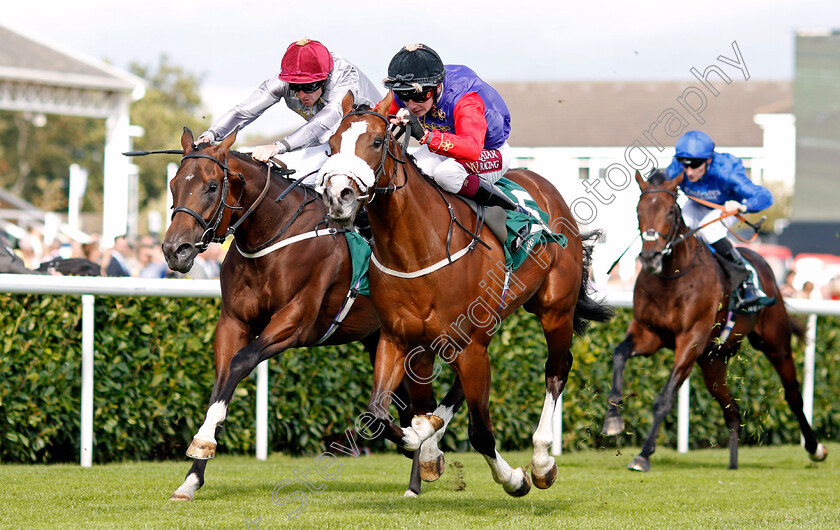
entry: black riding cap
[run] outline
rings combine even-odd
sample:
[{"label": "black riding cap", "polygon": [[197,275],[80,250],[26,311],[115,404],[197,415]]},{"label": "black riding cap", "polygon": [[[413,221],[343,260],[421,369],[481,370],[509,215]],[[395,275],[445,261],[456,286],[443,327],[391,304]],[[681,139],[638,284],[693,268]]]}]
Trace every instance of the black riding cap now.
[{"label": "black riding cap", "polygon": [[397,91],[404,91],[413,90],[420,92],[423,88],[437,86],[443,79],[445,75],[445,67],[440,57],[434,50],[423,44],[414,44],[403,47],[392,59],[388,68],[388,77],[383,80],[385,87]]}]

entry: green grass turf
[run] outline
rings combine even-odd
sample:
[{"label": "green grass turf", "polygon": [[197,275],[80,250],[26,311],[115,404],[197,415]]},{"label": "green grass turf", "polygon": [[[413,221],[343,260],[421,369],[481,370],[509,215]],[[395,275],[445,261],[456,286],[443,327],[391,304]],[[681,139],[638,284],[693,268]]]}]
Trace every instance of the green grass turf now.
[{"label": "green grass turf", "polygon": [[[266,463],[244,456],[222,456],[209,462],[206,483],[191,503],[168,501],[188,470],[189,462],[102,464],[86,470],[74,465],[0,465],[0,528],[372,528],[612,528],[840,528],[840,444],[827,444],[830,454],[828,461],[814,465],[800,446],[741,448],[739,471],[727,471],[728,453],[725,449],[696,450],[684,455],[662,448],[652,457],[650,473],[643,474],[625,469],[637,450],[631,448],[567,453],[558,458],[559,478],[550,490],[533,489],[525,498],[511,498],[496,485],[483,458],[475,452],[447,454],[447,471],[436,483],[425,483],[421,498],[403,498],[410,462],[399,454],[380,454],[355,458],[343,457],[326,471],[337,475],[327,482],[315,476],[315,457],[292,458],[273,454]],[[294,471],[303,474],[309,469],[313,487],[325,487],[321,493],[308,493],[306,507],[295,519],[286,514],[302,506],[293,498],[286,506],[275,503],[305,485],[287,486],[272,493],[278,482],[295,480]],[[530,452],[505,453],[510,464],[521,467],[530,461]]]}]

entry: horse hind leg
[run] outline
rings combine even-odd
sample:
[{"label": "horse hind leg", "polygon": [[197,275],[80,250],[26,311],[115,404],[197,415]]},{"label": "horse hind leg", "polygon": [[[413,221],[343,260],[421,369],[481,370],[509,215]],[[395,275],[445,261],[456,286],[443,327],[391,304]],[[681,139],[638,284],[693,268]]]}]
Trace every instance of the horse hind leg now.
[{"label": "horse hind leg", "polygon": [[548,356],[545,366],[545,376],[546,394],[539,422],[532,438],[534,449],[531,465],[531,473],[534,486],[543,489],[549,488],[556,479],[558,471],[554,457],[549,454],[549,448],[553,442],[553,423],[558,402],[567,382],[573,359],[570,349],[573,332],[572,318],[570,314],[558,317],[554,312],[539,315],[546,339],[548,350]]},{"label": "horse hind leg", "polygon": [[709,391],[719,404],[723,412],[725,423],[729,432],[729,444],[730,458],[729,469],[738,469],[738,448],[741,425],[741,417],[739,408],[732,396],[726,380],[727,365],[725,352],[713,352],[702,355],[697,362],[701,369],[705,385]]},{"label": "horse hind leg", "polygon": [[[770,329],[764,336],[754,332],[747,336],[753,346],[763,352],[779,375],[783,385],[786,400],[791,410],[797,419],[804,442],[805,448],[811,460],[816,462],[823,461],[827,458],[828,452],[824,445],[819,442],[813,430],[804,413],[804,405],[793,359],[789,336],[777,336],[781,327]],[[765,336],[772,332],[774,336]]]}]

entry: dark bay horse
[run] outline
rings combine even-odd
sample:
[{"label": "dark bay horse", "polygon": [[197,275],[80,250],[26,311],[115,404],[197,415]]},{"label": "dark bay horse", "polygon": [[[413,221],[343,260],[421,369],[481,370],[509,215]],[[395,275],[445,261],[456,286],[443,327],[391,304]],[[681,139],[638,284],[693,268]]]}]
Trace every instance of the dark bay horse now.
[{"label": "dark bay horse", "polygon": [[[482,234],[479,242],[474,235],[477,217],[466,203],[445,192],[425,178],[394,137],[387,113],[391,100],[391,94],[374,110],[345,111],[344,121],[330,140],[332,155],[320,172],[332,218],[349,223],[365,199],[375,246],[370,266],[371,297],[382,322],[382,335],[376,354],[373,390],[368,410],[372,427],[402,448],[413,449],[424,446],[449,420],[465,398],[469,412],[469,436],[471,444],[488,461],[494,480],[513,496],[526,495],[532,482],[522,468],[513,469],[496,450],[488,404],[491,374],[487,348],[501,321],[521,306],[538,316],[548,344],[548,359],[545,365],[546,394],[540,421],[533,436],[534,452],[530,467],[535,486],[547,489],[555,480],[558,466],[547,451],[552,441],[552,417],[572,364],[570,349],[573,333],[584,331],[590,320],[606,321],[612,312],[588,296],[588,270],[592,247],[580,235],[567,205],[552,184],[526,169],[508,172],[506,176],[525,188],[550,217],[552,232],[561,232],[569,239],[565,247],[558,243],[536,243],[525,262],[506,280],[503,248],[487,230]],[[435,378],[435,354],[454,368],[464,390],[457,400],[447,395],[433,414],[414,418],[411,428],[399,428],[380,412],[404,375],[408,375],[411,400],[422,404],[428,402],[425,388],[416,384]],[[421,463],[431,463],[436,451],[421,450]]]},{"label": "dark bay horse", "polygon": [[637,209],[639,227],[643,241],[641,256],[642,269],[635,284],[632,320],[626,336],[613,353],[613,379],[603,431],[608,435],[618,435],[625,427],[621,415],[623,375],[626,359],[636,356],[651,356],[662,347],[674,349],[674,366],[665,386],[655,400],[653,425],[640,453],[627,468],[647,472],[660,425],[671,409],[676,393],[696,363],[700,366],[706,386],[721,407],[729,431],[730,469],[736,469],[741,418],[738,405],[731,395],[726,379],[727,362],[738,350],[745,337],[767,357],[781,378],[787,402],[798,421],[811,460],[822,461],[827,457],[827,450],[818,441],[803,412],[803,403],[791,349],[792,334],[802,338],[804,331],[799,323],[789,317],[771,269],[759,255],[747,249],[738,249],[755,267],[765,292],[779,302],[753,313],[730,314],[728,308],[731,289],[723,270],[706,245],[684,225],[677,197],[677,189],[683,178],[682,174],[667,182],[661,173],[655,173],[646,182],[637,171],[636,180],[642,190]]},{"label": "dark bay horse", "polygon": [[[235,226],[234,240],[221,268],[221,312],[216,326],[214,342],[215,380],[205,421],[186,453],[195,460],[184,482],[172,495],[172,500],[192,500],[195,492],[203,483],[206,461],[215,455],[217,431],[224,420],[236,386],[262,361],[293,347],[338,344],[361,341],[373,357],[378,339],[379,322],[370,299],[360,294],[351,305],[351,261],[343,230],[328,220],[326,208],[313,191],[301,186],[290,188],[291,181],[283,178],[269,178],[266,165],[229,149],[236,139],[236,130],[216,146],[193,146],[193,133],[186,128],[181,139],[184,157],[171,185],[175,212],[162,246],[170,269],[186,273],[191,268],[196,255],[214,239],[224,239],[230,226]],[[419,493],[420,477],[419,468],[413,469],[411,489]],[[409,425],[410,411],[400,409],[400,422]],[[398,391],[406,404],[409,397],[402,386]],[[345,317],[339,322],[338,315],[345,312]]]}]

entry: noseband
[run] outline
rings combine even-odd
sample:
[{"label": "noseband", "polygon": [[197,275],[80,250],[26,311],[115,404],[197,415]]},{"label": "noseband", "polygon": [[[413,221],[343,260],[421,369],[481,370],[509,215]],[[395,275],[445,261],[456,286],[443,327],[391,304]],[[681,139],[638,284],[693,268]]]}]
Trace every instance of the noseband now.
[{"label": "noseband", "polygon": [[204,231],[198,242],[193,245],[201,252],[205,251],[212,242],[221,243],[237,228],[238,224],[228,228],[224,236],[220,237],[214,235],[221,223],[226,208],[233,210],[241,210],[242,206],[228,205],[225,201],[229,188],[229,175],[239,176],[243,184],[242,192],[236,202],[238,205],[244,194],[244,179],[241,173],[232,173],[228,166],[222,161],[212,156],[206,154],[193,152],[183,156],[182,161],[189,158],[205,158],[213,161],[223,169],[224,173],[220,198],[219,202],[210,218],[209,222],[204,220],[202,216],[193,210],[183,206],[173,207],[172,220],[177,212],[184,212],[194,217]]}]

